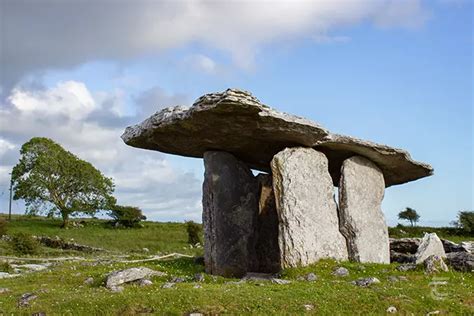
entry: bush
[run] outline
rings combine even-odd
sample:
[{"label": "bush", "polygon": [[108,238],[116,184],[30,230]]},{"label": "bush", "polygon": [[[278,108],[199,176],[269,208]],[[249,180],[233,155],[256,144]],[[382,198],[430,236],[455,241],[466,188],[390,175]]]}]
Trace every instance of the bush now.
[{"label": "bush", "polygon": [[0,218],[0,237],[7,234],[7,226],[8,222],[4,218]]},{"label": "bush", "polygon": [[460,211],[458,215],[458,224],[461,229],[465,232],[470,233],[474,233],[474,212],[470,211]]},{"label": "bush", "polygon": [[115,205],[111,211],[110,215],[114,220],[115,224],[121,225],[127,227],[135,227],[139,226],[141,220],[146,220],[146,216],[144,216],[141,210],[137,207],[129,206],[125,206]]},{"label": "bush", "polygon": [[11,273],[13,272],[13,269],[8,262],[0,262],[0,272]]},{"label": "bush", "polygon": [[26,255],[35,254],[38,252],[39,248],[39,243],[31,236],[24,233],[20,233],[13,235],[13,236],[10,241],[11,246],[14,251],[20,254]]},{"label": "bush", "polygon": [[187,221],[186,224],[186,228],[188,236],[188,243],[194,245],[198,243],[201,243],[200,234],[201,230],[201,226],[198,224],[192,221]]}]

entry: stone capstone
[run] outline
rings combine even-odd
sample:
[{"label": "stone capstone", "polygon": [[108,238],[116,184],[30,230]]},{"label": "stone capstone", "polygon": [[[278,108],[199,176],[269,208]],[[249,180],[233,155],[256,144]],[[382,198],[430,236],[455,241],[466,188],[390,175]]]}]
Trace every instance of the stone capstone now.
[{"label": "stone capstone", "polygon": [[332,258],[340,260],[347,260],[347,249],[345,239],[339,231],[337,208],[334,198],[334,188],[328,170],[328,162],[326,156],[322,153],[310,148],[296,147],[298,148],[288,148],[275,155],[271,163],[273,178],[273,186],[279,222],[279,231],[278,236],[280,252],[280,261],[282,268],[308,265],[317,261],[322,258]]},{"label": "stone capstone", "polygon": [[434,169],[427,164],[414,161],[406,151],[346,136],[334,134],[310,120],[277,111],[263,104],[249,92],[233,89],[229,89],[223,92],[207,94],[198,98],[190,108],[179,106],[166,108],[156,113],[138,125],[127,127],[122,137],[125,143],[131,146],[191,157],[203,157],[205,152],[212,150],[217,151],[224,151],[232,154],[252,168],[266,172],[270,172],[270,163],[274,155],[286,148],[301,146],[314,148],[325,153],[329,160],[329,168],[334,185],[338,186],[342,162],[354,155],[363,156],[377,164],[383,174],[386,186],[400,184],[431,175]]},{"label": "stone capstone", "polygon": [[204,237],[204,256],[206,272],[210,274],[232,277],[241,277],[248,271],[255,270],[256,261],[255,246],[255,229],[257,221],[258,207],[258,201],[257,197],[258,187],[257,181],[248,166],[229,153],[216,151],[209,151],[204,154],[204,162],[205,170],[203,188],[203,215]]},{"label": "stone capstone", "polygon": [[422,239],[417,251],[415,255],[415,263],[420,264],[424,262],[429,256],[434,255],[444,258],[446,258],[446,254],[442,243],[436,233],[426,233]]},{"label": "stone capstone", "polygon": [[354,156],[344,161],[342,168],[339,189],[339,208],[340,230],[346,239],[348,251],[349,259],[356,262],[369,263],[390,263],[390,246],[388,234],[388,230],[381,207],[385,187],[383,175],[380,169],[372,162],[361,156]]}]

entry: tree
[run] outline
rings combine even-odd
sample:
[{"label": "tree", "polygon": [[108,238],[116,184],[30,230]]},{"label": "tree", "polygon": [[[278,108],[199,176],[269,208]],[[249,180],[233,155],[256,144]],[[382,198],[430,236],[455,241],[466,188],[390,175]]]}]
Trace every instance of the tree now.
[{"label": "tree", "polygon": [[457,227],[461,228],[464,231],[468,233],[474,233],[474,212],[472,211],[462,211],[458,213],[458,219],[459,220],[455,221]]},{"label": "tree", "polygon": [[117,202],[113,196],[114,186],[112,179],[106,177],[90,163],[80,159],[50,139],[46,138],[35,137],[24,144],[20,151],[21,156],[17,165],[13,168],[12,175],[14,190],[14,200],[21,199],[25,200],[28,213],[33,214],[39,213],[54,214],[60,214],[63,220],[62,227],[67,227],[69,217],[80,213],[92,215],[101,210],[108,210]]},{"label": "tree", "polygon": [[137,227],[142,220],[146,220],[146,216],[144,216],[141,209],[137,207],[129,206],[124,206],[116,205],[111,208],[110,216],[116,221],[114,222],[127,227]]},{"label": "tree", "polygon": [[398,214],[398,218],[401,219],[410,221],[411,226],[413,227],[418,221],[420,217],[416,211],[416,210],[413,209],[409,207],[408,207],[403,211],[402,211]]}]

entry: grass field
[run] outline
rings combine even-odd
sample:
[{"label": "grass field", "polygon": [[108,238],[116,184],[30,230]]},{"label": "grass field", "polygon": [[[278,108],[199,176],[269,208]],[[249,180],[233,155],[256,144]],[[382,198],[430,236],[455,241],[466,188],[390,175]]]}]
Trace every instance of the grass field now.
[{"label": "grass field", "polygon": [[[24,232],[36,235],[60,236],[65,239],[73,238],[76,242],[108,249],[112,253],[85,257],[90,261],[58,263],[46,271],[32,273],[16,278],[0,280],[0,288],[9,288],[9,292],[0,294],[0,314],[29,315],[43,311],[47,315],[134,315],[138,314],[179,315],[195,312],[212,315],[225,314],[292,315],[297,314],[350,315],[385,314],[388,306],[395,306],[401,315],[423,315],[439,310],[439,314],[474,315],[474,277],[472,273],[449,272],[432,275],[426,275],[421,268],[415,271],[401,272],[396,269],[397,265],[362,264],[325,260],[309,267],[284,270],[280,278],[290,280],[292,284],[280,285],[264,281],[235,284],[234,280],[206,275],[201,288],[193,288],[198,283],[192,280],[195,273],[203,271],[204,267],[195,263],[193,258],[187,258],[141,263],[121,263],[109,261],[106,257],[121,254],[140,258],[145,256],[142,247],[150,248],[149,254],[176,252],[194,255],[202,255],[202,249],[192,249],[186,244],[185,224],[173,223],[145,223],[145,227],[140,229],[110,229],[103,221],[92,220],[83,227],[65,230],[59,229],[59,223],[50,219],[17,217],[9,226],[9,234]],[[168,273],[166,277],[152,278],[154,284],[146,287],[126,284],[124,292],[115,293],[106,289],[103,284],[106,274],[117,269],[144,266]],[[381,282],[365,288],[355,286],[349,282],[360,277],[377,277]],[[17,308],[18,297],[27,292],[34,293],[39,297],[27,307]],[[160,287],[174,276],[184,277],[186,281],[168,289]],[[345,266],[351,273],[346,277],[338,277],[331,274],[337,266]],[[313,282],[298,280],[309,272],[314,272],[319,278]],[[5,254],[12,254],[5,244],[0,244],[0,250]],[[388,280],[392,276],[406,276],[406,281]],[[94,284],[84,285],[86,277],[94,277]],[[57,257],[58,253],[42,252],[38,256],[53,255]],[[66,255],[84,255],[66,251]]]}]

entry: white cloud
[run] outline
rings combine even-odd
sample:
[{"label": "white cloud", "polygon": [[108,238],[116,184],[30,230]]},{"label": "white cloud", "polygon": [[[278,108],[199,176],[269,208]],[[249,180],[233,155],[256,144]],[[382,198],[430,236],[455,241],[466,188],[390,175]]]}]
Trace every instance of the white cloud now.
[{"label": "white cloud", "polygon": [[[253,68],[255,53],[267,43],[317,36],[331,36],[330,32],[337,28],[367,21],[383,27],[412,27],[422,25],[429,15],[421,0],[375,0],[353,1],[340,0],[252,1],[125,1],[115,2],[106,0],[90,1],[35,1],[19,0],[2,2],[1,16],[3,29],[1,34],[2,50],[3,81],[4,93],[25,75],[51,68],[66,68],[96,60],[125,60],[197,43],[226,52],[231,56],[235,64],[243,68]],[[201,66],[208,70],[214,67],[208,59],[202,59]]]},{"label": "white cloud", "polygon": [[28,91],[17,88],[13,90],[8,100],[22,113],[29,115],[36,115],[47,116],[60,114],[72,119],[82,119],[98,107],[86,87],[83,83],[73,81],[59,82],[56,87],[43,91]]},{"label": "white cloud", "polygon": [[[11,104],[3,104],[0,110],[0,163],[0,187],[8,187],[9,179],[8,173],[17,161],[21,144],[36,136],[49,137],[81,158],[90,162],[108,176],[114,178],[116,186],[116,194],[119,203],[141,207],[150,219],[179,220],[200,218],[201,205],[195,202],[200,201],[201,181],[191,172],[177,168],[168,162],[163,154],[157,152],[141,150],[125,145],[120,138],[126,124],[109,124],[112,119],[121,122],[121,114],[112,109],[104,113],[103,119],[90,120],[90,116],[105,109],[104,103],[112,97],[121,99],[126,96],[113,92],[91,93],[84,83],[71,81],[59,84],[50,89],[34,90],[15,89],[9,97]],[[158,108],[161,103],[168,104],[184,97],[171,95],[158,88],[154,88],[152,94],[147,96],[147,100],[154,103]],[[136,116],[126,118],[137,123],[140,119]],[[9,154],[8,160],[3,158]]]},{"label": "white cloud", "polygon": [[214,74],[216,73],[218,69],[217,65],[215,61],[209,57],[201,54],[195,54],[193,55],[187,56],[184,61],[185,65],[189,66],[198,71],[199,71],[210,74]]}]

